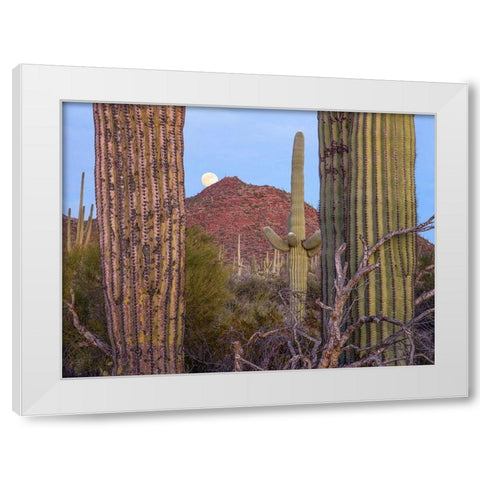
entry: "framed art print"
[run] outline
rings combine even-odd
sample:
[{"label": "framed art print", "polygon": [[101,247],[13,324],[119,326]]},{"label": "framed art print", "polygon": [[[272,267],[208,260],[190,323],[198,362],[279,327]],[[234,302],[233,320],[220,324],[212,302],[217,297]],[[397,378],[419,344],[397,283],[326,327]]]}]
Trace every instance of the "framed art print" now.
[{"label": "framed art print", "polygon": [[468,395],[467,237],[467,86],[460,84],[22,65],[14,69],[14,312],[13,407],[21,415],[92,413],[455,397]]}]

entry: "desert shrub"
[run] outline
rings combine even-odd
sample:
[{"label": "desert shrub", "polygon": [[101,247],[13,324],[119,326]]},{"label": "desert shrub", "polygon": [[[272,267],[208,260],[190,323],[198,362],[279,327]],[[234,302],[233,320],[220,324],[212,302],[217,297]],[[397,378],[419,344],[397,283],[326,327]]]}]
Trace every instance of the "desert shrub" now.
[{"label": "desert shrub", "polygon": [[[99,243],[91,243],[80,247],[74,247],[70,253],[64,251],[63,258],[63,289],[62,294],[65,301],[71,302],[71,289],[75,294],[75,309],[82,324],[91,332],[108,342],[108,338],[101,274]],[[63,340],[62,344],[63,356],[63,377],[96,376],[110,374],[112,362],[101,350],[88,344],[83,336],[81,336],[73,325],[71,316],[64,305],[63,312]]]},{"label": "desert shrub", "polygon": [[[434,270],[426,268],[435,263],[434,247],[429,249],[424,248],[419,250],[419,254],[417,260],[417,268],[416,270],[417,280],[415,284],[415,297],[417,298],[423,294],[434,289],[435,281]],[[435,339],[434,313],[432,312],[419,321],[413,328],[414,340],[417,353],[426,355],[428,358],[433,359],[436,351],[434,347]],[[431,297],[417,306],[415,313],[417,316],[429,309],[435,307],[435,298]],[[425,361],[423,357],[419,356],[417,362],[418,364],[430,363],[429,361]]]},{"label": "desert shrub", "polygon": [[[224,350],[223,370],[230,371],[234,369],[232,346],[234,342],[239,342],[243,350],[243,357],[253,364],[263,369],[280,369],[289,355],[288,346],[289,333],[286,322],[288,306],[285,302],[288,298],[288,283],[285,276],[272,276],[267,278],[259,275],[248,274],[243,276],[235,276],[230,279],[228,286],[232,294],[232,299],[227,305],[226,313],[221,322],[221,327]],[[248,366],[244,364],[244,370],[252,370]]]},{"label": "desert shrub", "polygon": [[[417,266],[416,273],[417,277],[421,272],[423,272],[415,284],[415,296],[417,297],[433,289],[434,289],[434,270],[426,270],[429,266],[434,264],[434,252],[432,248],[432,252],[421,252],[417,260]],[[429,308],[434,306],[434,299],[432,298],[422,303],[417,310],[417,314]]]},{"label": "desert shrub", "polygon": [[237,334],[231,340],[247,341],[254,332],[263,332],[275,326],[283,319],[285,311],[281,296],[281,292],[285,290],[287,286],[286,280],[281,277],[273,277],[267,278],[252,274],[239,277],[237,276],[231,278],[229,282],[228,287],[232,295],[232,299],[227,305],[227,318],[232,330]]},{"label": "desert shrub", "polygon": [[224,312],[225,306],[231,296],[227,286],[231,271],[219,257],[219,248],[212,238],[196,227],[189,227],[186,233],[186,274],[185,287],[186,309],[184,344],[186,372],[201,372],[218,370],[221,357],[219,342],[220,333],[218,320]]}]

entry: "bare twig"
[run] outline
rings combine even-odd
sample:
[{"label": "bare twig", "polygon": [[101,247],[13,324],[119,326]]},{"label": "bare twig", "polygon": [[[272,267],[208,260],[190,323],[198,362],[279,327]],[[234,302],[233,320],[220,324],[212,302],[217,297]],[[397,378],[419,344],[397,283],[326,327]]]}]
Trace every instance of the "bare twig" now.
[{"label": "bare twig", "polygon": [[312,368],[312,364],[311,360],[307,357],[303,355],[296,355],[289,359],[284,368],[285,370],[290,369],[295,369],[299,362],[302,361],[305,363],[307,369],[311,369]]},{"label": "bare twig", "polygon": [[111,346],[109,345],[94,334],[88,330],[80,322],[79,317],[75,309],[75,295],[73,289],[70,290],[71,298],[71,302],[64,301],[64,303],[68,309],[72,317],[73,324],[79,333],[87,340],[89,344],[98,348],[111,358],[113,358],[113,354]]},{"label": "bare twig", "polygon": [[267,338],[267,337],[275,334],[289,329],[289,327],[283,327],[276,329],[266,332],[255,332],[250,338],[246,344],[246,346],[249,346],[254,340],[258,338],[263,339]]},{"label": "bare twig", "polygon": [[428,357],[427,355],[420,353],[421,354],[416,354],[416,358],[422,358],[428,361],[429,363],[434,364],[434,360]]},{"label": "bare twig", "polygon": [[428,220],[413,227],[405,228],[393,231],[388,233],[384,236],[372,247],[368,251],[368,258],[372,255],[384,244],[389,240],[394,237],[399,235],[411,233],[416,232],[423,232],[428,231],[434,228],[433,221],[434,223],[434,214]]},{"label": "bare twig", "polygon": [[232,347],[234,355],[234,371],[241,371],[243,370],[241,361],[243,353],[243,350],[239,341],[236,341],[232,343]]},{"label": "bare twig", "polygon": [[327,305],[322,302],[318,299],[316,300],[316,304],[322,308],[323,309],[332,312],[334,312],[334,308]]},{"label": "bare twig", "polygon": [[418,282],[423,276],[424,275],[431,270],[433,270],[435,267],[434,263],[426,267],[418,273],[415,279],[415,282]]},{"label": "bare twig", "polygon": [[263,371],[262,368],[243,358],[243,350],[239,341],[232,342],[232,346],[234,355],[234,371],[243,371],[243,364],[244,364],[256,370]]},{"label": "bare twig", "polygon": [[416,324],[420,323],[420,320],[427,316],[431,314],[435,311],[435,307],[432,307],[428,309],[421,313],[409,322],[409,324],[413,324],[414,323]]},{"label": "bare twig", "polygon": [[238,360],[242,362],[246,365],[249,366],[254,369],[259,371],[263,371],[264,370],[260,367],[247,360],[242,357],[238,357]]},{"label": "bare twig", "polygon": [[415,301],[415,306],[417,306],[435,295],[435,289],[433,289],[429,291],[424,293],[418,297]]}]

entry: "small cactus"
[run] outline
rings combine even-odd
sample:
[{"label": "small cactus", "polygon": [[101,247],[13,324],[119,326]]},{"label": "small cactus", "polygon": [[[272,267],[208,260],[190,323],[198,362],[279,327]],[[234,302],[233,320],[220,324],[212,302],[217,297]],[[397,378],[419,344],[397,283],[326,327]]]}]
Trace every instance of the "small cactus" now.
[{"label": "small cactus", "polygon": [[295,321],[302,321],[305,316],[305,305],[307,288],[308,258],[317,254],[321,248],[321,234],[319,230],[306,240],[305,225],[304,198],[304,137],[302,132],[297,132],[295,136],[292,157],[291,190],[291,210],[287,224],[288,234],[286,240],[282,238],[269,227],[264,227],[264,233],[267,239],[276,250],[288,253],[288,264],[290,295],[290,317]]},{"label": "small cactus", "polygon": [[235,257],[238,276],[241,276],[244,266],[241,254],[241,235],[239,234],[237,238],[237,256]]},{"label": "small cactus", "polygon": [[93,204],[91,205],[87,223],[85,235],[84,236],[85,207],[83,204],[84,184],[85,172],[82,172],[79,205],[79,210],[77,224],[77,230],[75,240],[73,242],[71,223],[71,208],[68,209],[67,222],[67,230],[66,249],[67,253],[71,253],[74,248],[81,247],[88,244],[90,240],[92,228],[93,208]]}]

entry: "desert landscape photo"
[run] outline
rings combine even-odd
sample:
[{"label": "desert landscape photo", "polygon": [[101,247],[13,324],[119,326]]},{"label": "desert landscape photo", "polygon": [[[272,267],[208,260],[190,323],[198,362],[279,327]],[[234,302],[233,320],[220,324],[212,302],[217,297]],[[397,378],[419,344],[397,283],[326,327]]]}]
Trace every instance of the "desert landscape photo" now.
[{"label": "desert landscape photo", "polygon": [[63,103],[63,377],[236,372],[296,369],[383,367],[433,364],[435,360],[434,295],[434,118],[430,116],[355,112],[266,110],[148,105],[70,103]]}]

